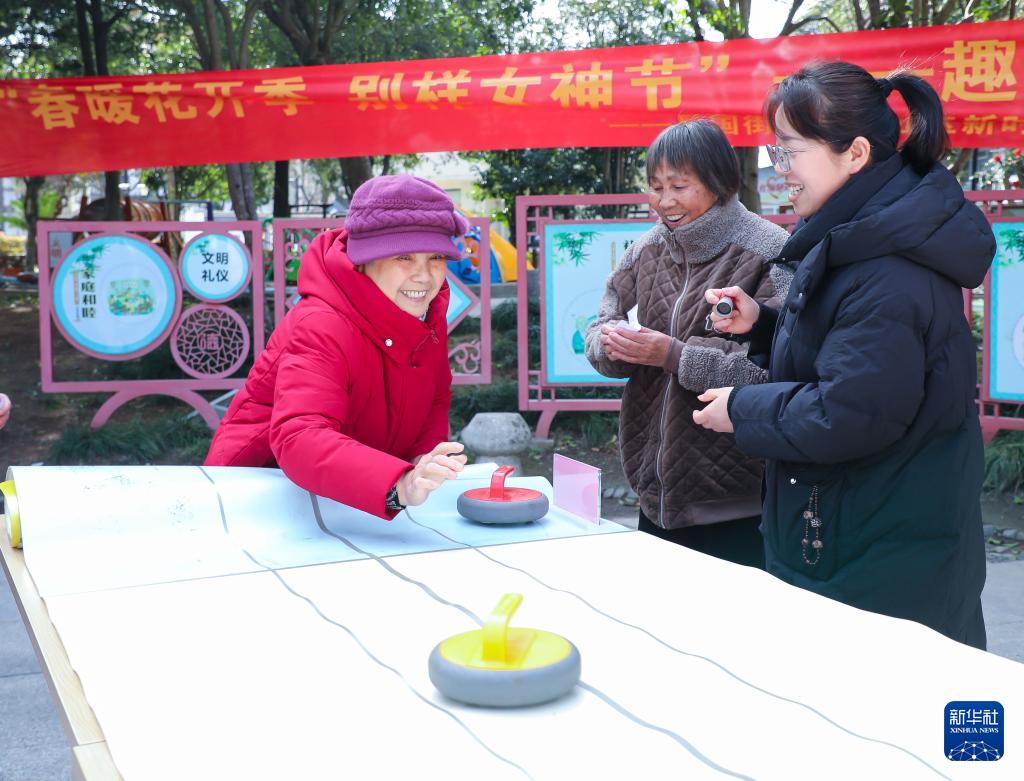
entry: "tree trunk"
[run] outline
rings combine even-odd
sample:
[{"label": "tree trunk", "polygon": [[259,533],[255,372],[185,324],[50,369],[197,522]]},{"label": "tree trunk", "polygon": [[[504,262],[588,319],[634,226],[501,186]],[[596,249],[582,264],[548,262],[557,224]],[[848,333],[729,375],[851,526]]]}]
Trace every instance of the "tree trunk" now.
[{"label": "tree trunk", "polygon": [[761,206],[758,185],[758,147],[741,147],[736,149],[740,165],[740,185],[739,196],[740,200],[747,209],[756,214],[761,214]]},{"label": "tree trunk", "polygon": [[289,196],[289,176],[290,160],[275,161],[274,180],[273,213],[274,217],[281,217],[286,218],[291,216]]},{"label": "tree trunk", "polygon": [[166,186],[167,209],[166,211],[168,220],[178,220],[180,216],[180,204],[173,202],[177,200],[177,168],[173,166],[167,167]]},{"label": "tree trunk", "polygon": [[45,181],[45,177],[41,176],[25,178],[24,215],[27,227],[26,252],[25,270],[28,271],[33,269],[37,261],[37,224],[39,217],[39,196]]},{"label": "tree trunk", "polygon": [[[228,182],[230,196],[233,210],[237,220],[251,220],[256,218],[255,209],[252,205],[255,199],[251,194],[246,192],[246,182],[247,178],[243,169],[249,168],[248,164],[231,163],[224,166]],[[249,170],[248,185],[251,190],[251,170]]]},{"label": "tree trunk", "polygon": [[255,195],[252,168],[252,163],[243,163],[239,165],[241,171],[243,187],[243,193],[245,198],[246,210],[249,215],[248,219],[258,220],[258,206]]},{"label": "tree trunk", "polygon": [[344,187],[347,197],[351,197],[357,188],[373,176],[370,157],[360,157],[339,158],[341,166]]},{"label": "tree trunk", "polygon": [[956,159],[953,162],[949,169],[953,175],[958,177],[963,171],[968,161],[970,160],[973,150],[969,148],[963,148],[958,151]]},{"label": "tree trunk", "polygon": [[123,216],[121,205],[121,193],[119,185],[120,181],[120,172],[116,171],[104,171],[105,193],[104,208],[103,219],[107,221],[115,221],[131,218]]},{"label": "tree trunk", "polygon": [[[96,0],[87,7],[84,0],[76,0],[76,23],[84,76],[104,76],[109,75],[107,42],[110,22],[103,19],[103,12],[101,0]],[[109,171],[104,173],[105,181],[105,196],[103,220],[114,221],[123,219],[121,208],[121,195],[119,186],[120,171]]]},{"label": "tree trunk", "polygon": [[97,75],[96,66],[92,48],[90,38],[86,8],[84,0],[75,0],[77,29],[80,49],[82,55],[83,75],[88,76],[93,76]]}]

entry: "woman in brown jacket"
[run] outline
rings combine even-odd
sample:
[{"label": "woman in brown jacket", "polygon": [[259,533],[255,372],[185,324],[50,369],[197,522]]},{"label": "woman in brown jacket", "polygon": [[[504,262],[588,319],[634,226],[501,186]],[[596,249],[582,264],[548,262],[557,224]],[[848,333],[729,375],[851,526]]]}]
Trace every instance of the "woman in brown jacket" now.
[{"label": "woman in brown jacket", "polygon": [[[697,120],[669,127],[650,144],[646,162],[650,203],[660,220],[649,232],[629,246],[608,280],[597,317],[586,333],[586,356],[602,375],[629,379],[623,394],[619,438],[624,473],[640,498],[639,529],[719,558],[763,568],[763,545],[759,531],[761,463],[740,453],[731,437],[700,428],[692,422],[692,411],[703,406],[696,397],[708,388],[764,381],[764,370],[747,360],[744,346],[708,331],[706,324],[709,311],[703,292],[710,287],[738,286],[761,302],[783,296],[791,276],[787,269],[770,265],[789,235],[781,228],[749,212],[737,199],[740,180],[738,160],[723,131],[711,120]],[[638,306],[639,332],[618,325],[633,307]]]}]

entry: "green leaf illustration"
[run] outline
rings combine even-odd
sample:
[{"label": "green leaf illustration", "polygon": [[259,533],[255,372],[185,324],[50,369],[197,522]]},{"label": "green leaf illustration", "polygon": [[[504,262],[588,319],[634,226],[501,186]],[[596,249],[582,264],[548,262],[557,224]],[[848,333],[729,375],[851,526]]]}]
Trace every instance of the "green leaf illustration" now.
[{"label": "green leaf illustration", "polygon": [[598,233],[594,231],[585,230],[576,232],[569,231],[557,233],[554,238],[555,246],[553,256],[555,266],[561,266],[571,262],[577,267],[590,260],[590,256],[586,251]]}]

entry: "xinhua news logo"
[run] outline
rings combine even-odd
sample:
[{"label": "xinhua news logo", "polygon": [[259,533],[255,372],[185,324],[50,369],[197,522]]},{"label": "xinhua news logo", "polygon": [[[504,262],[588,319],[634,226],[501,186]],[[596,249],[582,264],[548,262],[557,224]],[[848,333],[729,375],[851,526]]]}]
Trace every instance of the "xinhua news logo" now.
[{"label": "xinhua news logo", "polygon": [[1004,749],[1004,710],[1002,705],[995,701],[953,701],[946,704],[944,713],[945,749],[946,757],[952,761],[997,761],[1003,757]]}]

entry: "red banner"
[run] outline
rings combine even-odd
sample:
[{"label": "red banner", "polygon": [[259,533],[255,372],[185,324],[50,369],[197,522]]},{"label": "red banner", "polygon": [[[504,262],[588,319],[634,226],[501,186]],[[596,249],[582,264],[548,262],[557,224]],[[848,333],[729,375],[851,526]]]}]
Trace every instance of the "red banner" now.
[{"label": "red banner", "polygon": [[0,81],[0,176],[21,176],[159,166],[438,151],[571,146],[644,146],[666,125],[700,115],[716,119],[737,146],[757,145],[771,140],[761,109],[770,85],[814,58],[838,58],[858,63],[880,76],[904,64],[933,84],[944,102],[953,147],[1020,146],[1024,141],[1024,67],[1015,45],[1024,38],[1024,20],[937,27],[750,40],[332,66],[94,78]]}]

